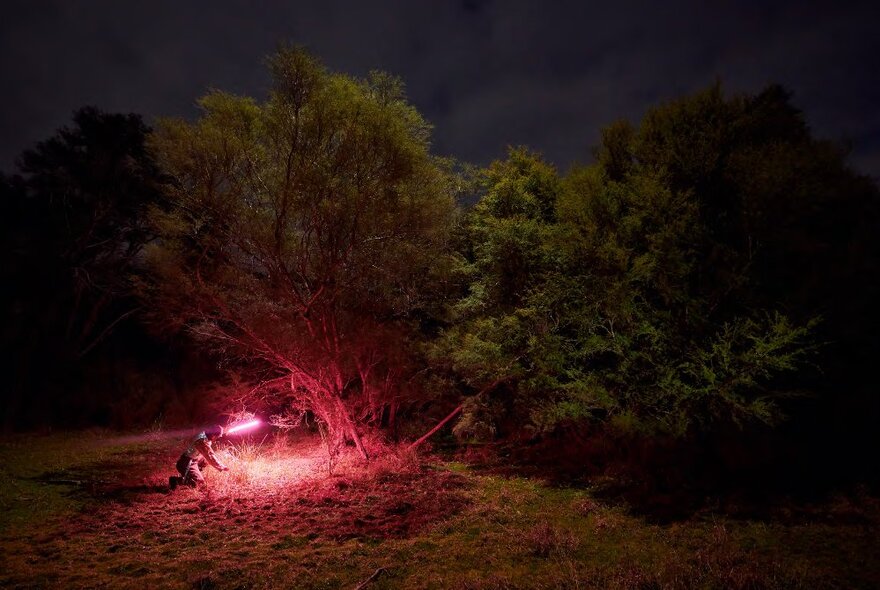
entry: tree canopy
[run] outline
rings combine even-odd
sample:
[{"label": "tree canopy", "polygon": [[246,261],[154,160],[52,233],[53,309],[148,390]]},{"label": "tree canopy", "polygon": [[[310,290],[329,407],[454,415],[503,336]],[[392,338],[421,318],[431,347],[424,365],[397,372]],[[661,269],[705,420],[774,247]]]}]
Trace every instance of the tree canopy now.
[{"label": "tree canopy", "polygon": [[[452,320],[435,347],[435,358],[476,387],[504,382],[497,395],[539,431],[572,422],[609,421],[654,431],[680,434],[715,428],[715,424],[776,423],[782,415],[781,399],[803,391],[805,381],[795,375],[807,373],[825,336],[841,337],[846,311],[829,307],[841,284],[822,284],[818,276],[859,284],[877,255],[851,257],[866,248],[864,217],[876,220],[877,196],[875,185],[848,170],[836,145],[814,139],[784,90],[773,86],[759,94],[724,98],[718,85],[699,93],[650,110],[638,127],[621,121],[604,130],[594,165],[577,167],[562,176],[535,154],[517,148],[482,174],[482,197],[466,218],[458,271],[464,293],[452,309]],[[471,406],[485,412],[484,403]]]},{"label": "tree canopy", "polygon": [[409,319],[422,304],[422,285],[436,249],[441,248],[453,210],[452,183],[443,162],[429,155],[429,126],[405,99],[400,81],[377,72],[364,81],[329,72],[300,49],[283,49],[269,60],[275,86],[265,103],[214,91],[200,100],[203,115],[194,124],[179,120],[161,121],[151,143],[171,182],[168,187],[169,207],[156,211],[154,219],[162,239],[149,253],[156,280],[145,290],[165,324],[188,329],[213,351],[262,370],[263,392],[283,392],[292,409],[313,412],[337,434],[350,440],[365,454],[355,424],[378,424],[398,400],[407,376]]}]

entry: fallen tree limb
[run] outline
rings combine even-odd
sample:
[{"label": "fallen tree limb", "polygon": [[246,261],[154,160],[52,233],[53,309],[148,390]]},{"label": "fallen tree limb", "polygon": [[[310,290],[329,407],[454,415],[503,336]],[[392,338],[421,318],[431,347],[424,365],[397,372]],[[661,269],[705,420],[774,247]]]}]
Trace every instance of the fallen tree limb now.
[{"label": "fallen tree limb", "polygon": [[451,412],[451,413],[428,432],[409,446],[407,450],[412,450],[416,448],[429,438],[460,412],[464,406],[460,405]]},{"label": "fallen tree limb", "polygon": [[[410,445],[407,449],[412,450],[416,448],[440,429],[449,421],[462,411],[464,405],[459,405],[446,417],[428,432]],[[513,379],[510,377],[504,377],[493,382],[481,390],[475,397],[485,394],[502,384]]]},{"label": "fallen tree limb", "polygon": [[367,586],[371,582],[384,572],[386,571],[384,567],[380,567],[368,578],[356,586],[354,590],[361,590]]}]

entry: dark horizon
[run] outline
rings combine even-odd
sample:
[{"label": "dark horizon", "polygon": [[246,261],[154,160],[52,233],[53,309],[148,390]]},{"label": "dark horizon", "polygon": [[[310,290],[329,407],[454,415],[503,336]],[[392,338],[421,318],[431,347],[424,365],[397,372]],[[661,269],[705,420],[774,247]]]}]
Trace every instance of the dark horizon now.
[{"label": "dark horizon", "polygon": [[5,87],[0,112],[0,169],[9,173],[18,154],[70,122],[73,110],[90,104],[109,112],[141,113],[149,123],[158,116],[196,116],[195,101],[211,87],[261,98],[269,82],[263,61],[280,43],[303,44],[332,70],[360,76],[375,68],[402,77],[412,102],[434,126],[434,152],[481,165],[503,156],[507,145],[526,145],[562,169],[575,162],[589,162],[601,128],[622,117],[636,122],[650,106],[722,81],[726,93],[757,92],[769,83],[779,83],[794,93],[793,103],[802,109],[816,136],[851,143],[850,163],[860,172],[880,178],[880,81],[868,66],[879,45],[872,30],[878,10],[866,2],[853,2],[844,7],[821,3],[774,2],[766,5],[707,7],[692,1],[640,6],[638,2],[593,7],[566,1],[547,6],[521,1],[504,3],[479,0],[414,5],[388,0],[376,6],[331,2],[295,7],[277,2],[246,10],[228,2],[156,3],[139,7],[102,1],[83,6],[55,1],[9,3],[0,30]]}]

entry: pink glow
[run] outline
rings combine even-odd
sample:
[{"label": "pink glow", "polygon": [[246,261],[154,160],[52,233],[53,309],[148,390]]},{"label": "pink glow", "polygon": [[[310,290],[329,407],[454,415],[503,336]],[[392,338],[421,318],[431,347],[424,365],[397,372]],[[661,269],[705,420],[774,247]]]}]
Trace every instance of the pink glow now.
[{"label": "pink glow", "polygon": [[234,426],[228,429],[226,432],[227,435],[244,430],[256,427],[260,424],[260,419],[255,419],[250,421],[240,424]]}]

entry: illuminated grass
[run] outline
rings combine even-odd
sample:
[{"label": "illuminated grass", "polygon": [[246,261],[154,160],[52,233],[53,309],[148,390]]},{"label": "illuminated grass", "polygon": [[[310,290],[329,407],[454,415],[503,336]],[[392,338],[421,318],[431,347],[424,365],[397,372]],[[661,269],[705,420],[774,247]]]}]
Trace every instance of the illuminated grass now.
[{"label": "illuminated grass", "polygon": [[294,449],[288,444],[287,439],[279,438],[269,443],[247,442],[232,446],[218,452],[218,457],[230,468],[229,472],[219,473],[209,467],[206,474],[209,487],[218,495],[233,498],[257,495],[274,494],[293,485],[300,485],[316,478],[324,478],[327,474],[327,456],[318,441],[299,445]]},{"label": "illuminated grass", "polygon": [[353,456],[342,456],[331,474],[319,439],[268,439],[221,449],[230,472],[207,471],[208,489],[167,492],[165,485],[185,437],[119,438],[79,434],[6,440],[0,448],[0,588],[94,588],[352,588],[383,567],[369,588],[868,588],[880,582],[880,553],[875,532],[879,520],[876,504],[867,498],[862,506],[828,505],[829,514],[858,509],[865,518],[857,524],[826,522],[789,525],[705,517],[663,526],[647,524],[621,506],[604,505],[583,490],[548,487],[537,481],[480,474],[462,464],[422,463],[373,442],[371,449],[377,459],[367,467]]}]

